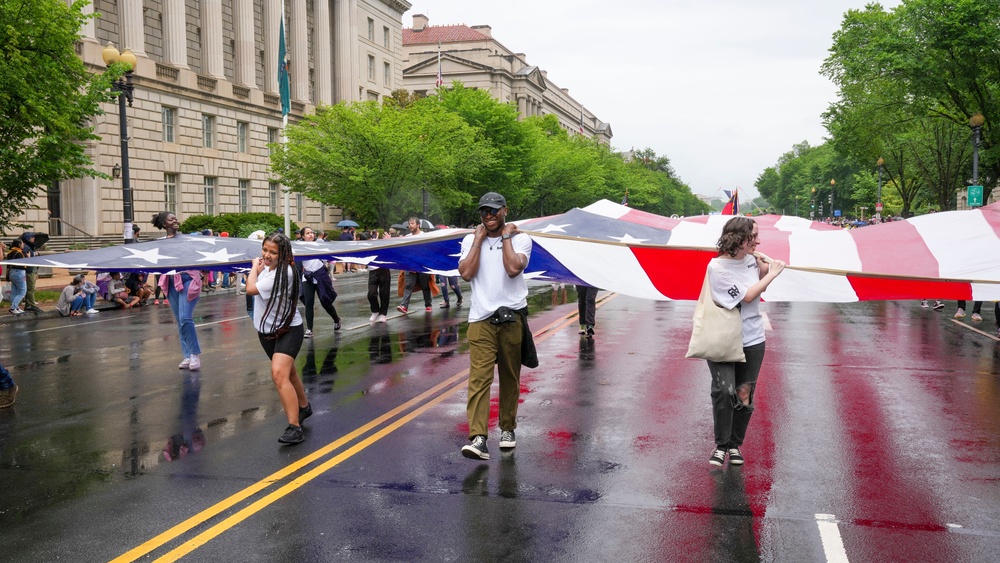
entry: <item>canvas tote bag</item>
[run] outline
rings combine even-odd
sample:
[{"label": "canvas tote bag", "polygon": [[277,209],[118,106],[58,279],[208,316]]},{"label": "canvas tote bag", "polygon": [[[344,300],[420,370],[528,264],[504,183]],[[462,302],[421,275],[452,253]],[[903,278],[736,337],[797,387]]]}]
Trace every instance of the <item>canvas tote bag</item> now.
[{"label": "canvas tote bag", "polygon": [[709,274],[706,270],[703,284],[693,318],[693,328],[686,357],[706,359],[715,362],[746,362],[742,344],[742,322],[739,308],[728,309],[718,306],[712,299],[709,280]]}]

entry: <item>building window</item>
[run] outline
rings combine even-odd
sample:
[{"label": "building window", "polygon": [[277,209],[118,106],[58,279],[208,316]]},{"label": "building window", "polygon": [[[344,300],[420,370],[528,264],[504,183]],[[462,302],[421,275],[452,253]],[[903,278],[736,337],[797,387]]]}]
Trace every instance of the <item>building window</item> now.
[{"label": "building window", "polygon": [[389,28],[384,26],[383,29],[383,44],[386,49],[390,49],[390,39],[391,37]]},{"label": "building window", "polygon": [[268,128],[268,156],[271,157],[273,156],[276,149],[273,145],[275,145],[280,141],[279,136],[279,128]]},{"label": "building window", "polygon": [[210,216],[215,215],[216,199],[216,177],[204,177],[204,186],[205,214]]},{"label": "building window", "polygon": [[203,136],[203,148],[215,148],[215,116],[203,114],[202,118]]},{"label": "building window", "polygon": [[369,41],[374,42],[374,37],[375,23],[372,18],[368,18],[367,21],[368,37]]},{"label": "building window", "polygon": [[237,122],[237,148],[239,153],[248,153],[248,146],[249,124],[246,122]]},{"label": "building window", "polygon": [[165,173],[164,178],[165,206],[166,210],[176,215],[177,205],[177,174]]},{"label": "building window", "polygon": [[176,114],[176,109],[169,107],[162,107],[161,113],[163,137],[163,142],[175,143],[175,133],[174,129]]},{"label": "building window", "polygon": [[277,206],[278,196],[278,184],[275,182],[269,182],[268,187],[268,194],[269,208],[271,213],[277,214],[278,210],[278,204]]},{"label": "building window", "polygon": [[297,221],[300,222],[304,221],[304,199],[302,193],[296,195],[296,205]]},{"label": "building window", "polygon": [[375,57],[371,55],[368,55],[368,80],[375,82]]},{"label": "building window", "polygon": [[240,213],[249,213],[249,187],[250,181],[245,179],[240,179],[238,185],[238,192]]},{"label": "building window", "polygon": [[383,82],[384,86],[390,86],[391,82],[391,65],[388,63],[384,63],[383,74]]}]

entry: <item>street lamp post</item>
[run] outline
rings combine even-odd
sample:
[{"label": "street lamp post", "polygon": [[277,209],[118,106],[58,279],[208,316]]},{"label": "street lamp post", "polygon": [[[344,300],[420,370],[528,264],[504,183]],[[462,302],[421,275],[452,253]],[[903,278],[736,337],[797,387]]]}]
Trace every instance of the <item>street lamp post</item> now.
[{"label": "street lamp post", "polygon": [[884,163],[884,159],[880,157],[877,161],[878,173],[878,188],[877,192],[876,215],[877,222],[881,223],[882,200],[881,196],[882,190],[882,170]]},{"label": "street lamp post", "polygon": [[121,154],[122,160],[121,169],[124,225],[123,230],[124,243],[128,244],[134,242],[132,226],[133,220],[133,205],[130,181],[130,174],[128,144],[128,135],[126,117],[126,103],[131,107],[133,102],[133,74],[137,61],[135,55],[127,48],[121,54],[110,41],[102,53],[102,57],[107,66],[120,61],[128,66],[123,78],[119,78],[112,85],[112,90],[118,93]]},{"label": "street lamp post", "polygon": [[831,220],[834,216],[834,208],[835,210],[834,201],[835,179],[830,179],[831,192],[829,198],[830,212]]},{"label": "street lamp post", "polygon": [[974,150],[973,155],[973,185],[979,185],[978,180],[978,152],[980,140],[980,136],[981,128],[985,120],[984,116],[980,113],[977,113],[970,117],[969,122],[970,126],[973,130],[973,146]]}]

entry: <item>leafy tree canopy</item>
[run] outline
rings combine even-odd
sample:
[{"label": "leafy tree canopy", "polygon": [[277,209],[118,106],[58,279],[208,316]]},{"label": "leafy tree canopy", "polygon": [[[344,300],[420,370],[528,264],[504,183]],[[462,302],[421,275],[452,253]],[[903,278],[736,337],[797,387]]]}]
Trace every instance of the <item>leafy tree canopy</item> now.
[{"label": "leafy tree canopy", "polygon": [[60,180],[99,175],[85,151],[84,142],[97,139],[89,122],[90,117],[102,113],[98,104],[109,99],[110,84],[125,70],[119,63],[103,74],[90,74],[74,50],[80,28],[88,17],[81,10],[88,2],[78,1],[68,5],[65,0],[0,0],[0,105],[0,193],[4,202],[0,209],[0,231],[15,227],[12,222],[29,206],[40,188]]}]

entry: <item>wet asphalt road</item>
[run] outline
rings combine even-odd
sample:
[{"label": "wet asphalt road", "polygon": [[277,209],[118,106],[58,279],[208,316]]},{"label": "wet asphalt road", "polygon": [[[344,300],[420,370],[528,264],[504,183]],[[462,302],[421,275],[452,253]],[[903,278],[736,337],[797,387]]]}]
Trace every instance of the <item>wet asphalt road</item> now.
[{"label": "wet asphalt road", "polygon": [[[997,561],[1000,538],[1000,342],[912,302],[765,305],[771,327],[742,468],[708,466],[712,446],[708,372],[704,362],[684,359],[693,303],[657,303],[601,293],[596,339],[576,335],[575,299],[539,285],[533,289],[531,321],[542,364],[523,373],[516,451],[501,454],[493,427],[489,462],[473,462],[458,454],[465,439],[465,371],[468,366],[464,308],[412,313],[383,325],[369,325],[363,274],[339,276],[337,305],[346,329],[335,335],[331,320],[317,312],[317,333],[296,359],[316,414],[306,422],[307,442],[283,448],[276,441],[285,425],[266,361],[246,314],[242,295],[204,296],[197,309],[203,368],[198,374],[180,370],[176,328],[166,306],[108,312],[81,319],[24,320],[1,326],[2,359],[22,388],[16,406],[0,411],[0,533],[5,561],[176,559],[199,561],[464,560],[729,561]],[[976,327],[993,334],[991,317]]]}]

